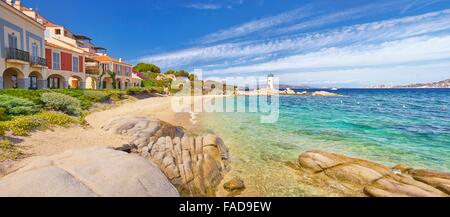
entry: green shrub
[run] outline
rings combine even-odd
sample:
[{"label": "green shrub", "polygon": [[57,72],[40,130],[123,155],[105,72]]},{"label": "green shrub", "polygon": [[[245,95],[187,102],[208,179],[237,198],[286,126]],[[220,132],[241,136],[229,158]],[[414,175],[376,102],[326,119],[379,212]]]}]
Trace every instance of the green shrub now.
[{"label": "green shrub", "polygon": [[57,111],[60,111],[70,115],[79,115],[81,111],[80,104],[79,100],[73,97],[66,95],[58,93],[44,93],[41,98],[47,108]]},{"label": "green shrub", "polygon": [[92,102],[89,98],[85,96],[85,94],[84,90],[76,89],[60,89],[56,90],[53,90],[54,92],[62,94],[75,98],[79,100],[80,106],[82,109],[86,109],[92,106]]},{"label": "green shrub", "polygon": [[6,114],[14,116],[19,115],[29,115],[38,112],[40,108],[34,103],[30,100],[11,96],[7,95],[0,95],[0,107],[2,107],[6,109]]},{"label": "green shrub", "polygon": [[41,101],[41,95],[45,92],[47,92],[47,90],[36,90],[16,89],[3,89],[5,90],[0,90],[0,94],[2,94],[30,100],[34,102],[34,103],[38,105],[42,105],[43,104]]},{"label": "green shrub", "polygon": [[6,108],[0,107],[0,121],[6,120],[8,118],[6,110]]},{"label": "green shrub", "polygon": [[114,101],[118,101],[122,100],[126,98],[126,92],[121,90],[111,89],[106,89],[101,91],[106,94],[110,97],[110,99]]},{"label": "green shrub", "polygon": [[73,124],[75,124],[79,123],[79,120],[76,118],[75,117],[60,113],[52,112],[42,112],[44,113],[37,114],[35,117],[41,120],[45,121],[45,122],[48,126],[46,127],[54,126],[58,126],[67,127]]},{"label": "green shrub", "polygon": [[101,91],[87,90],[84,94],[86,98],[87,98],[91,101],[96,102],[104,102],[109,100],[111,96],[106,93]]},{"label": "green shrub", "polygon": [[43,120],[38,118],[34,116],[17,116],[19,117],[14,117],[11,121],[2,122],[2,127],[7,130],[9,130],[16,136],[28,136],[30,132],[38,128],[41,128],[45,126],[45,124]]}]

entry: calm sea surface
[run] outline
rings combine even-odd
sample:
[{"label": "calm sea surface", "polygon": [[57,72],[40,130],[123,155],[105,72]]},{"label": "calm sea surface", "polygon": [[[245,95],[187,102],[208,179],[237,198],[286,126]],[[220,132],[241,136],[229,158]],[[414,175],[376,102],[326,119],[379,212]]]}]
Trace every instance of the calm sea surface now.
[{"label": "calm sea surface", "polygon": [[[374,161],[390,166],[402,163],[415,167],[446,171],[450,171],[450,89],[342,89],[334,92],[344,95],[344,97],[329,97],[280,96],[280,115],[277,123],[267,124],[260,124],[261,113],[244,112],[222,113],[211,113],[203,115],[200,122],[203,130],[213,131],[223,138],[230,149],[232,157],[232,168],[247,182],[249,195],[266,196],[318,196],[330,194],[305,184],[295,171],[286,166],[285,161],[295,161],[302,152],[314,149],[319,149]],[[250,97],[227,98],[227,103],[233,103],[248,107],[245,103]],[[315,90],[305,90],[310,92]]]}]

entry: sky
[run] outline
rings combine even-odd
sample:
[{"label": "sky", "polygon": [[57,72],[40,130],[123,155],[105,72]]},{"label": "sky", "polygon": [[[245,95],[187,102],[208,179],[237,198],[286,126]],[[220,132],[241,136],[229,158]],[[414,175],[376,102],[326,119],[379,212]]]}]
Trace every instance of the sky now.
[{"label": "sky", "polygon": [[203,78],[219,78],[265,76],[271,72],[280,78],[280,84],[303,85],[317,87],[363,87],[380,84],[395,85],[438,81],[450,78],[450,0],[268,0],[133,0],[129,1],[117,0],[23,0],[25,6],[35,8],[48,19],[58,24],[65,26],[75,33],[89,36],[97,46],[108,48],[108,54],[117,58],[121,58],[133,64],[140,62],[152,63],[161,67],[163,71],[183,69],[190,71],[203,70]]}]

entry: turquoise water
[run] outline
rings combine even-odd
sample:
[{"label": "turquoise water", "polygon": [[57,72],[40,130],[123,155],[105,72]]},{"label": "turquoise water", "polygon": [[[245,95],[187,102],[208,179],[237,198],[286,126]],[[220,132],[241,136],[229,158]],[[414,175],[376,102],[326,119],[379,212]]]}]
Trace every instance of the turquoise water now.
[{"label": "turquoise water", "polygon": [[[450,171],[450,89],[350,89],[336,91],[345,97],[330,97],[280,96],[280,116],[277,122],[270,124],[260,124],[261,113],[242,112],[226,113],[212,113],[204,115],[202,119],[202,128],[213,131],[222,137],[230,148],[233,158],[232,167],[250,182],[249,195],[268,196],[304,196],[327,195],[327,192],[321,192],[316,189],[309,189],[293,170],[286,166],[285,161],[295,161],[302,152],[314,149],[320,149],[374,161],[390,166],[402,163],[415,167],[446,171]],[[248,97],[227,98],[227,103],[249,101]]]}]

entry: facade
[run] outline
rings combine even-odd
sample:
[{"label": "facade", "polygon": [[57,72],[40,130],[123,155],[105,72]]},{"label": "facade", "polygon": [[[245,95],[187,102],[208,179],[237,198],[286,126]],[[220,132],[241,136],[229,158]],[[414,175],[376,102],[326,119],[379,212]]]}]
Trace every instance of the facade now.
[{"label": "facade", "polygon": [[9,0],[6,2],[0,0],[0,89],[7,88],[16,88],[35,89],[46,88],[46,82],[47,77],[46,68],[46,62],[44,53],[45,47],[44,26],[26,15],[20,11],[21,2],[16,0],[14,4]]},{"label": "facade", "polygon": [[[0,73],[0,89],[7,88],[41,89],[46,88],[58,88],[101,89],[114,87],[122,89],[133,86],[140,86],[142,79],[132,71],[132,66],[120,59],[115,59],[99,52],[107,49],[94,46],[90,37],[75,34],[65,27],[51,22],[32,9],[23,7],[21,0],[0,0],[0,46],[1,50]],[[113,72],[114,80],[108,72]]]},{"label": "facade", "polygon": [[[116,88],[120,89],[124,89],[133,86],[132,69],[132,65],[122,61],[121,59],[115,59],[105,54],[99,54],[93,58],[99,62],[102,75],[100,80],[102,89],[108,88],[112,88],[114,81]],[[113,78],[109,72],[114,73],[114,78]]]}]

